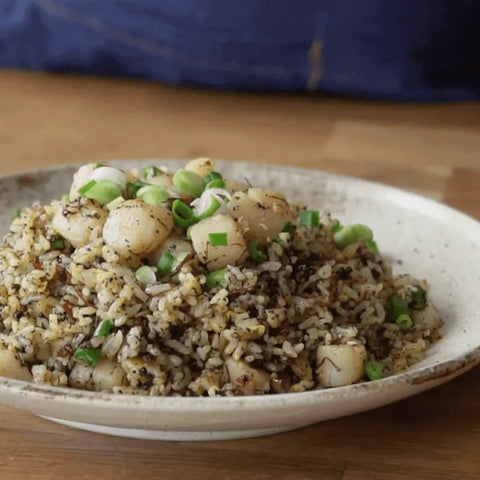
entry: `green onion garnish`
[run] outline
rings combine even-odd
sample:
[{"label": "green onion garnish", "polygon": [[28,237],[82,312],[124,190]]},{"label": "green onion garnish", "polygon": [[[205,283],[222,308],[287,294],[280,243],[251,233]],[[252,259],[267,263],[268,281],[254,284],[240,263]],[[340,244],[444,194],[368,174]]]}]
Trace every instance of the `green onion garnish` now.
[{"label": "green onion garnish", "polygon": [[417,290],[411,293],[411,300],[409,304],[410,308],[417,310],[421,310],[425,309],[426,303],[426,290],[422,288],[423,287],[416,285]]},{"label": "green onion garnish", "polygon": [[150,185],[141,188],[137,192],[137,197],[148,203],[152,205],[160,205],[168,200],[170,196],[168,192],[159,186]]},{"label": "green onion garnish", "polygon": [[160,275],[165,275],[171,272],[172,270],[173,264],[175,260],[175,256],[170,252],[166,251],[162,256],[157,263],[157,269]]},{"label": "green onion garnish", "polygon": [[213,181],[218,180],[223,180],[223,179],[222,175],[218,172],[214,171],[210,171],[212,172],[209,172],[205,175],[204,180],[207,184]]},{"label": "green onion garnish", "polygon": [[365,242],[367,247],[370,251],[376,255],[379,255],[379,252],[378,247],[375,241],[373,240],[368,240]]},{"label": "green onion garnish", "polygon": [[138,180],[134,182],[126,184],[126,198],[130,199],[135,198],[136,198],[137,192],[142,188],[146,186],[150,186],[151,184]]},{"label": "green onion garnish", "polygon": [[121,186],[115,182],[105,180],[97,182],[81,195],[83,196],[97,201],[103,205],[110,203],[118,197],[121,196],[122,190]]},{"label": "green onion garnish", "polygon": [[335,220],[334,224],[331,228],[331,230],[334,234],[335,233],[339,231],[343,228],[339,221],[340,220]]},{"label": "green onion garnish", "polygon": [[373,234],[369,227],[365,225],[361,224],[356,224],[348,226],[342,228],[334,234],[334,240],[336,244],[339,248],[343,248],[353,243],[360,241],[367,241],[373,239]]},{"label": "green onion garnish", "polygon": [[181,200],[177,199],[172,202],[172,214],[174,218],[175,225],[183,229],[187,229],[191,225],[197,222],[198,220],[195,216],[193,210]]},{"label": "green onion garnish", "polygon": [[393,296],[389,298],[389,310],[395,320],[401,315],[404,314],[409,315],[409,309],[408,304],[406,300],[397,296]]},{"label": "green onion garnish", "polygon": [[225,188],[226,184],[223,180],[219,179],[209,182],[206,186],[206,189],[217,188]]},{"label": "green onion garnish", "polygon": [[405,331],[409,329],[413,326],[413,321],[409,314],[401,314],[396,318],[395,322],[399,328],[403,331]]},{"label": "green onion garnish", "polygon": [[221,232],[223,233],[209,233],[208,236],[210,245],[215,246],[226,246],[227,244],[227,233]]},{"label": "green onion garnish", "polygon": [[206,189],[215,188],[225,188],[226,184],[221,174],[215,171],[211,171],[213,172],[209,172],[205,175],[204,180],[206,183]]},{"label": "green onion garnish", "polygon": [[142,174],[145,179],[149,179],[155,177],[160,171],[157,167],[153,166],[147,166],[149,167],[144,167],[142,170]]},{"label": "green onion garnish", "polygon": [[112,329],[113,325],[111,320],[109,319],[105,319],[98,325],[94,333],[94,337],[107,337],[110,333]]},{"label": "green onion garnish", "polygon": [[179,266],[180,266],[184,263],[185,259],[189,256],[189,253],[187,252],[181,252],[176,255],[171,268],[173,273]]},{"label": "green onion garnish", "polygon": [[99,168],[108,166],[108,164],[101,162],[100,162],[96,164],[95,169],[98,169]]},{"label": "green onion garnish", "polygon": [[383,367],[379,362],[373,361],[367,361],[365,365],[365,372],[370,381],[382,379],[383,374]]},{"label": "green onion garnish", "polygon": [[258,247],[259,239],[254,239],[248,243],[248,250],[252,259],[257,260],[264,260],[268,257],[267,256],[264,252],[260,251],[257,247]]},{"label": "green onion garnish", "polygon": [[64,240],[61,238],[56,238],[53,242],[53,248],[56,250],[63,250],[65,247]]},{"label": "green onion garnish", "polygon": [[110,211],[116,208],[122,203],[126,200],[125,199],[123,196],[119,196],[112,201],[105,205],[105,208],[109,210]]},{"label": "green onion garnish", "polygon": [[16,209],[11,218],[12,222],[15,219],[20,218],[22,212],[21,209]]},{"label": "green onion garnish", "polygon": [[294,234],[296,230],[296,226],[291,223],[292,222],[286,221],[288,222],[285,222],[282,228],[281,232],[285,232],[290,234],[290,235]]},{"label": "green onion garnish", "polygon": [[154,268],[150,266],[144,265],[136,270],[135,275],[136,279],[140,282],[145,284],[149,284],[157,282],[156,281],[155,269]]},{"label": "green onion garnish", "polygon": [[64,194],[61,199],[63,203],[67,204],[68,203],[70,202],[70,198],[69,194]]},{"label": "green onion garnish", "polygon": [[95,180],[90,180],[89,182],[78,189],[78,193],[82,196],[89,190],[97,183]]},{"label": "green onion garnish", "polygon": [[183,169],[179,169],[174,173],[172,180],[174,187],[179,191],[195,197],[199,197],[205,189],[206,184],[203,178],[197,174],[191,171]]},{"label": "green onion garnish", "polygon": [[305,210],[300,213],[300,222],[302,226],[315,227],[319,226],[319,211],[317,210]]},{"label": "green onion garnish", "polygon": [[391,321],[393,319],[402,331],[407,330],[413,326],[413,321],[410,315],[408,303],[406,300],[397,296],[393,296],[389,298],[388,311],[389,316]]},{"label": "green onion garnish", "polygon": [[220,287],[222,286],[227,272],[227,268],[222,269],[211,272],[206,275],[206,286],[208,290],[209,290],[216,287]]},{"label": "green onion garnish", "polygon": [[101,354],[101,349],[84,349],[78,348],[75,350],[74,357],[78,360],[84,361],[82,362],[89,367],[94,368],[97,364],[100,358]]},{"label": "green onion garnish", "polygon": [[209,206],[202,214],[198,215],[197,219],[200,220],[207,218],[211,216],[220,208],[221,204],[219,200],[213,195],[211,195],[210,198],[210,204]]}]

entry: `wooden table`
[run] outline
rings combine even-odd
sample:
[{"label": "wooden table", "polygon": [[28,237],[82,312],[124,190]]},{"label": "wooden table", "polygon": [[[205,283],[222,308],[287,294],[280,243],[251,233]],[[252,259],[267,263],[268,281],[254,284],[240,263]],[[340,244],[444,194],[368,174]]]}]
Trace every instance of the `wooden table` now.
[{"label": "wooden table", "polygon": [[[374,179],[440,199],[480,219],[480,106],[471,104],[433,105],[402,105],[321,96],[223,93],[170,88],[147,82],[0,71],[0,173],[48,165],[96,161],[111,158],[178,157],[207,156],[309,166]],[[20,411],[0,406],[0,480],[55,479],[198,479],[345,479],[480,479],[480,367],[454,381],[419,396],[377,410],[270,437],[237,441],[202,443],[169,443],[124,439],[86,433],[59,426]]]}]

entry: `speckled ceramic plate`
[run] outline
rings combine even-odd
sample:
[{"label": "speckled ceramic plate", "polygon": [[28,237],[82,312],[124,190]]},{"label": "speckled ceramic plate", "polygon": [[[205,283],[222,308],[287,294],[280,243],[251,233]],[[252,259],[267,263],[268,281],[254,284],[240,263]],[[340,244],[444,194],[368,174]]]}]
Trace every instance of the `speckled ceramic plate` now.
[{"label": "speckled ceramic plate", "polygon": [[[303,393],[227,398],[162,398],[112,395],[32,384],[0,377],[0,401],[68,425],[97,432],[148,439],[191,440],[228,439],[263,435],[284,431],[378,407],[424,391],[452,379],[476,365],[480,358],[480,223],[453,209],[426,198],[378,184],[319,171],[245,163],[223,163],[218,167],[227,177],[240,178],[247,177],[260,186],[273,186],[285,192],[288,197],[305,201],[312,207],[323,209],[327,208],[345,224],[359,222],[367,224],[372,228],[381,251],[393,262],[396,273],[409,272],[419,278],[427,278],[431,286],[430,296],[446,323],[443,332],[444,338],[429,349],[425,359],[403,373],[374,382]],[[47,201],[66,193],[75,167],[59,167],[50,170],[34,171],[0,179],[0,209],[3,234],[9,224],[12,211],[37,199]],[[121,162],[123,167],[140,166],[141,162]],[[180,164],[173,161],[156,161],[174,168]]]}]

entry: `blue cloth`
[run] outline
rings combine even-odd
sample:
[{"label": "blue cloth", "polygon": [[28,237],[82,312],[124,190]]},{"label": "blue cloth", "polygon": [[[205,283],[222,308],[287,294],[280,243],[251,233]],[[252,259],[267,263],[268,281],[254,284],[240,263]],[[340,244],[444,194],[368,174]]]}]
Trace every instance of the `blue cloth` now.
[{"label": "blue cloth", "polygon": [[478,49],[480,45],[480,1],[412,0],[287,0],[41,0],[0,0],[0,67],[73,72],[112,76],[126,76],[155,79],[172,84],[205,86],[220,89],[273,90],[321,90],[352,95],[400,100],[464,100],[480,98],[480,67]]}]

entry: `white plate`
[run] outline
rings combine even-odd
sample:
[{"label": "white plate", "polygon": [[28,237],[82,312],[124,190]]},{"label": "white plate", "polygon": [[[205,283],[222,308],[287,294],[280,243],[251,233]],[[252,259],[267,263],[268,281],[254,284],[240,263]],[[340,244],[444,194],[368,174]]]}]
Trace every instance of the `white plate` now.
[{"label": "white plate", "polygon": [[[97,432],[140,438],[172,440],[201,440],[226,439],[257,436],[288,430],[378,407],[418,393],[450,380],[476,365],[480,358],[480,223],[461,213],[427,198],[374,183],[314,170],[247,163],[221,163],[219,168],[227,178],[247,178],[257,186],[275,186],[289,197],[306,201],[313,208],[328,209],[344,223],[359,222],[367,224],[372,228],[381,252],[393,261],[396,273],[409,272],[419,278],[427,278],[431,286],[430,295],[446,323],[443,329],[444,338],[429,349],[425,359],[403,373],[374,382],[302,393],[228,398],[185,398],[122,396],[37,385],[0,377],[0,401],[68,425]],[[59,167],[51,169],[0,178],[0,201],[1,223],[6,231],[12,211],[37,199],[47,201],[66,193],[75,167]],[[179,166],[178,162],[156,160],[156,164],[166,164],[174,168]],[[141,164],[130,161],[120,164],[129,167]]]}]

